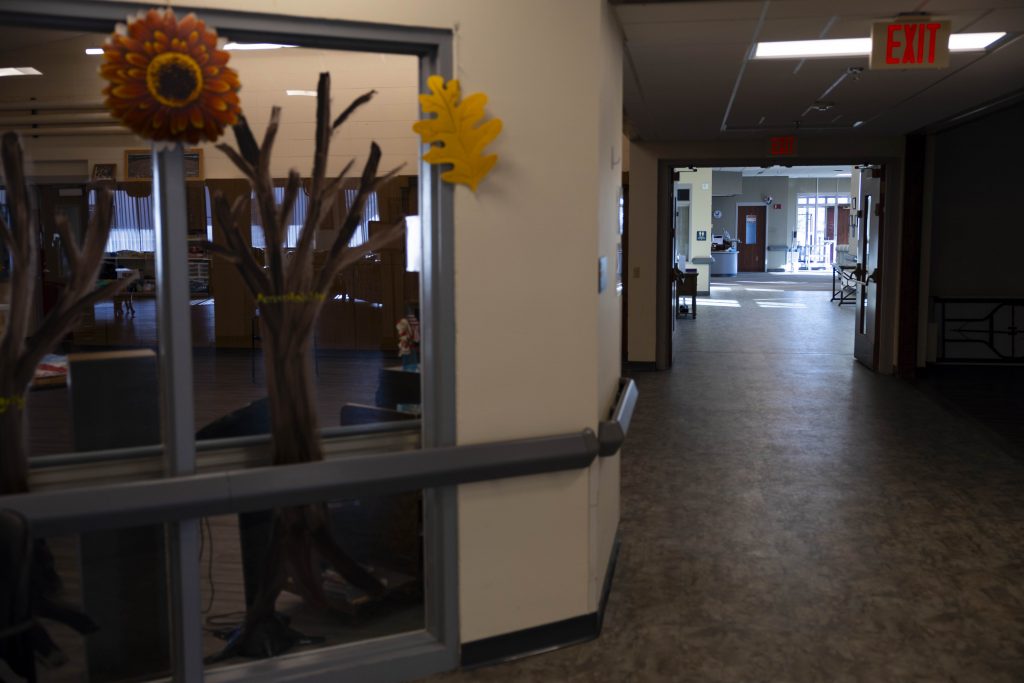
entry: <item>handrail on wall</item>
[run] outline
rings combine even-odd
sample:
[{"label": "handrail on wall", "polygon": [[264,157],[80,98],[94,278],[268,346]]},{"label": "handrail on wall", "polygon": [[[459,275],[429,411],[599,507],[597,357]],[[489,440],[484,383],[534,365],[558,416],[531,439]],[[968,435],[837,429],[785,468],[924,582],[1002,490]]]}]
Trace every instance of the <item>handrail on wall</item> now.
[{"label": "handrail on wall", "polygon": [[[73,465],[93,464],[103,462],[142,459],[160,455],[164,452],[162,443],[148,446],[95,450],[34,457],[29,460],[29,469],[40,469]],[[333,438],[410,431],[420,431],[422,426],[421,420],[408,420],[364,425],[351,425],[322,428],[320,432],[322,438]],[[205,452],[230,448],[237,448],[270,443],[271,433],[196,441],[196,452]]]},{"label": "handrail on wall", "polygon": [[99,529],[165,523],[186,519],[377,494],[415,490],[589,467],[597,455],[610,455],[618,450],[627,434],[638,395],[634,381],[622,378],[617,402],[608,421],[600,422],[601,439],[589,429],[564,435],[480,444],[356,455],[301,464],[254,468],[125,483],[4,496],[0,496],[0,508],[15,509],[31,521],[34,534],[41,537],[78,533]]},{"label": "handrail on wall", "polygon": [[618,397],[615,405],[612,410],[609,420],[603,421],[599,424],[598,438],[599,442],[599,455],[603,457],[612,455],[620,449],[628,431],[639,394],[635,381],[630,378],[621,378]]}]

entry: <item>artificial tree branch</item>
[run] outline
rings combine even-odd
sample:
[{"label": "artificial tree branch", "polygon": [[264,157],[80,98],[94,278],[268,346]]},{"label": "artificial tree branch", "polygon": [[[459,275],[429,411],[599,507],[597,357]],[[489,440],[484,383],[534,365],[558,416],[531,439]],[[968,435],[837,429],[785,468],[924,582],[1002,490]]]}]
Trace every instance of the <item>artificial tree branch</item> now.
[{"label": "artificial tree branch", "polygon": [[111,213],[109,189],[99,188],[100,200],[81,244],[76,240],[66,221],[58,219],[56,223],[63,249],[72,267],[71,277],[57,304],[44,316],[34,333],[30,333],[30,320],[37,287],[39,227],[34,219],[24,172],[25,161],[20,139],[15,133],[5,133],[0,142],[0,152],[11,218],[4,226],[5,243],[9,244],[13,265],[10,283],[10,301],[8,321],[0,338],[0,396],[4,401],[0,416],[4,422],[0,434],[0,492],[16,493],[28,490],[25,432],[24,397],[39,361],[64,337],[71,331],[82,313],[100,300],[117,294],[131,283],[130,279],[118,281],[103,289],[96,289],[96,280],[109,234]]}]

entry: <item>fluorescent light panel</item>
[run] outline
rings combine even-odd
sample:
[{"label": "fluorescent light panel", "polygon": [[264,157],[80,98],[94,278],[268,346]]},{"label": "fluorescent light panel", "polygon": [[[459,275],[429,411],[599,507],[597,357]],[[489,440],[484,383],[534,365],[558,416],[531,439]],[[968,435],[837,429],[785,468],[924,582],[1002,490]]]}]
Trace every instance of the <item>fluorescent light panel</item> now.
[{"label": "fluorescent light panel", "polygon": [[291,48],[296,47],[295,45],[264,43],[246,43],[228,42],[223,47],[224,50],[252,51],[257,50],[274,50],[284,48]]},{"label": "fluorescent light panel", "polygon": [[104,52],[103,48],[85,48],[85,54],[90,55],[102,55]]},{"label": "fluorescent light panel", "polygon": [[42,75],[42,72],[32,67],[0,67],[0,77],[19,76]]},{"label": "fluorescent light panel", "polygon": [[313,90],[286,90],[286,96],[296,96],[317,97],[317,91]]},{"label": "fluorescent light panel", "polygon": [[[866,56],[871,53],[871,38],[853,38],[851,39],[834,39],[764,42],[758,43],[754,55],[755,59],[812,58],[818,57]],[[950,35],[949,48],[951,52],[979,51],[983,50],[993,43],[1005,36],[1006,32],[992,32],[990,33],[968,33],[954,34]]]}]

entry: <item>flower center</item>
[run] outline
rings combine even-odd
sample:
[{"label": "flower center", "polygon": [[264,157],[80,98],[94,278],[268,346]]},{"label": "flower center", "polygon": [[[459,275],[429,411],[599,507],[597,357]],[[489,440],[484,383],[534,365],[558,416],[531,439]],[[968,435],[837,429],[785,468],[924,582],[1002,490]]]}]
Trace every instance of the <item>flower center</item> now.
[{"label": "flower center", "polygon": [[187,55],[174,52],[164,52],[154,57],[147,68],[146,77],[148,91],[161,104],[171,107],[182,107],[196,100],[201,92],[203,85],[202,72],[197,62]]}]

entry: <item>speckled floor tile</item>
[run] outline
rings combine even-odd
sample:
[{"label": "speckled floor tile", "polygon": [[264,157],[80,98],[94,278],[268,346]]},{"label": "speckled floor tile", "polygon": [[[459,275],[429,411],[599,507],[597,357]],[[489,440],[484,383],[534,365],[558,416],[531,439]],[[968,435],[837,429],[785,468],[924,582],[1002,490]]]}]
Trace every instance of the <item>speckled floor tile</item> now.
[{"label": "speckled floor tile", "polygon": [[[600,640],[502,665],[434,677],[438,681],[582,682],[679,681],[738,683],[868,682],[1019,683],[1024,676],[1024,455],[1005,427],[989,429],[983,412],[957,409],[939,382],[913,384],[871,373],[852,360],[853,307],[830,304],[826,278],[764,275],[715,280],[711,299],[735,299],[740,307],[701,306],[698,320],[679,320],[675,334],[675,365],[670,372],[636,374],[642,396],[622,456],[621,554]],[[1020,384],[993,383],[1013,401]],[[792,307],[761,306],[759,302],[778,298]],[[957,376],[959,396],[971,377]],[[781,292],[749,291],[746,287],[787,289]]]}]

